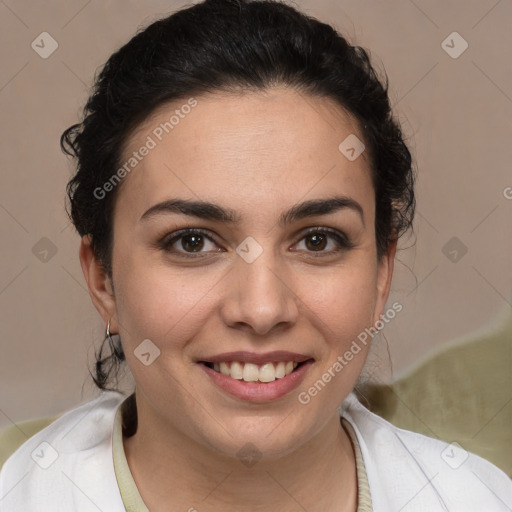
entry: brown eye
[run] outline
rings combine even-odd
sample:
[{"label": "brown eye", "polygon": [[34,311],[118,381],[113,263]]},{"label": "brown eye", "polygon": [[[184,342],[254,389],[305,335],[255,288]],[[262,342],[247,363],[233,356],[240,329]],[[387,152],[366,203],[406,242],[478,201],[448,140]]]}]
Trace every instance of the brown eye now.
[{"label": "brown eye", "polygon": [[222,251],[210,236],[205,232],[201,230],[191,228],[179,231],[166,236],[158,242],[158,247],[165,252],[184,257],[188,256],[193,257],[205,256],[209,253]]},{"label": "brown eye", "polygon": [[181,244],[182,248],[188,252],[196,252],[201,250],[204,246],[204,239],[202,235],[194,234],[190,234],[181,237]]},{"label": "brown eye", "polygon": [[349,239],[344,233],[330,228],[325,228],[318,227],[309,230],[301,239],[298,245],[304,243],[306,253],[317,253],[318,256],[331,255],[351,248],[355,246],[354,242]]},{"label": "brown eye", "polygon": [[306,246],[310,249],[314,251],[321,250],[325,249],[327,242],[327,238],[324,234],[318,233],[314,233],[316,234],[309,235],[305,238],[310,242],[306,242]]}]

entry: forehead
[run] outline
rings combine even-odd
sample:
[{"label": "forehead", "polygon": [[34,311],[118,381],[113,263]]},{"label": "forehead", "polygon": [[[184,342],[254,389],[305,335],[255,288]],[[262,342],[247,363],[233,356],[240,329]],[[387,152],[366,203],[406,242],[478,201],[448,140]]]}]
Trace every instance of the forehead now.
[{"label": "forehead", "polygon": [[371,181],[369,161],[365,152],[353,161],[347,158],[343,141],[363,140],[356,120],[330,99],[315,97],[285,88],[276,88],[264,91],[239,93],[217,93],[182,99],[162,106],[140,125],[126,143],[122,161],[136,163],[126,175],[119,194],[127,201],[120,201],[119,208],[129,203],[130,208],[123,214],[138,218],[153,204],[177,196],[192,199],[206,199],[238,209],[237,205],[252,205],[252,209],[275,207],[288,203],[338,192],[354,197],[371,209]]}]

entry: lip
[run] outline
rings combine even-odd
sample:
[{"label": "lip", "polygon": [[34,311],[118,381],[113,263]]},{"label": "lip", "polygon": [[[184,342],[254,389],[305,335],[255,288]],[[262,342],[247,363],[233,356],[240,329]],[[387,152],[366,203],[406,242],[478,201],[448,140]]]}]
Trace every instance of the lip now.
[{"label": "lip", "polygon": [[207,362],[212,363],[231,362],[236,361],[246,363],[251,363],[260,365],[265,363],[274,362],[288,362],[290,361],[300,363],[314,358],[307,355],[286,351],[277,351],[262,353],[258,354],[258,353],[243,351],[239,351],[235,352],[232,352],[214,355],[202,358],[197,362]]},{"label": "lip", "polygon": [[[198,365],[217,386],[231,395],[242,400],[252,402],[268,402],[276,400],[286,395],[299,386],[314,361],[312,358],[300,356],[304,362],[291,373],[284,377],[268,383],[250,382],[234,379],[216,371],[202,363],[198,361]],[[262,360],[260,356],[257,362],[263,362],[276,361],[276,359],[268,358],[269,354],[265,354],[266,359]],[[227,359],[219,359],[219,363]],[[253,362],[246,359],[243,362]],[[277,352],[271,357],[276,357]],[[285,354],[283,351],[278,354]],[[227,357],[225,353],[222,357]],[[292,361],[295,359],[286,359]],[[208,360],[208,362],[218,362],[212,361]]]}]

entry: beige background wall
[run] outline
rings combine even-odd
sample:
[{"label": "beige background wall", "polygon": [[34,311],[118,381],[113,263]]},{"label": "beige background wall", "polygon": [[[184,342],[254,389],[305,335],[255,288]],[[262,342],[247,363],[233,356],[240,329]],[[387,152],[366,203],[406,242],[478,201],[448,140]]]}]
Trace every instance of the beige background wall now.
[{"label": "beige background wall", "polygon": [[[296,5],[322,20],[330,21],[356,44],[370,49],[375,63],[388,71],[393,101],[413,149],[419,171],[416,235],[401,245],[416,245],[399,253],[390,304],[397,299],[405,308],[385,329],[396,376],[439,347],[488,325],[512,302],[512,175],[511,168],[512,68],[510,64],[512,3],[503,1],[385,0],[300,0]],[[76,122],[94,74],[112,52],[127,41],[139,27],[184,5],[184,1],[91,0],[52,1],[0,0],[0,221],[1,237],[0,290],[0,428],[18,420],[57,413],[96,395],[87,371],[105,329],[89,298],[77,256],[79,239],[64,213],[64,192],[72,167],[59,150],[59,135],[69,125]],[[43,32],[47,32],[59,43],[56,51],[44,60],[30,45]],[[451,58],[441,44],[455,30],[470,45],[459,57]],[[468,252],[456,262],[462,253],[444,245],[455,236]],[[462,50],[462,39],[447,39],[452,55]],[[389,377],[384,363],[381,371]]]}]

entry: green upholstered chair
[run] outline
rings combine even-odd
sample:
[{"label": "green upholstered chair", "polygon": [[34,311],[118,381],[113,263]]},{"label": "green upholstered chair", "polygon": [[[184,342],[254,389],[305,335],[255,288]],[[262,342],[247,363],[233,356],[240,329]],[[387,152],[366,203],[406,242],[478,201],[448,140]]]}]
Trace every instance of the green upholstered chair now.
[{"label": "green upholstered chair", "polygon": [[449,442],[455,441],[465,449],[486,458],[512,477],[512,307],[508,306],[487,326],[477,332],[469,334],[444,345],[442,350],[432,354],[413,369],[390,385],[363,385],[359,398],[369,409],[399,427],[417,432]]}]

